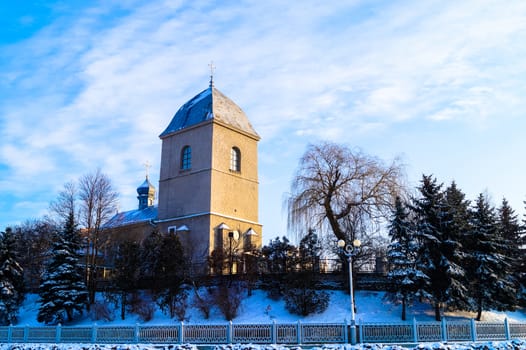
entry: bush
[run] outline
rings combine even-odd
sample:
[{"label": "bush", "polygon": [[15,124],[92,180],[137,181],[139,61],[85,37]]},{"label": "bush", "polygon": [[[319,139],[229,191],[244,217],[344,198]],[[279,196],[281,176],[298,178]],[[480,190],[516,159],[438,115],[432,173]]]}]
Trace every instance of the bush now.
[{"label": "bush", "polygon": [[90,316],[93,321],[101,321],[99,320],[108,321],[113,321],[114,319],[114,309],[110,306],[108,302],[97,302],[90,306]]},{"label": "bush", "polygon": [[327,292],[312,289],[292,288],[285,292],[284,298],[285,302],[285,308],[291,313],[303,316],[306,316],[313,313],[320,313],[326,310],[329,304],[330,296]]},{"label": "bush", "polygon": [[227,283],[223,283],[215,290],[213,294],[215,303],[218,307],[221,312],[225,317],[227,321],[231,321],[236,317],[243,298],[243,294],[246,292],[246,288],[240,283],[231,283],[229,286]]},{"label": "bush", "polygon": [[207,289],[202,293],[200,294],[198,290],[194,288],[195,294],[195,296],[193,304],[203,315],[205,319],[209,319],[211,309],[214,304],[214,299],[209,290]]},{"label": "bush", "polygon": [[188,297],[188,293],[184,290],[183,290],[176,296],[175,301],[173,307],[175,316],[176,316],[179,321],[184,321],[186,317],[186,311],[188,307],[188,303],[187,299]]},{"label": "bush", "polygon": [[130,312],[138,315],[140,320],[144,322],[147,322],[153,319],[155,308],[152,302],[144,300],[144,297],[141,297],[138,293],[134,293],[131,300],[129,304],[130,306]]}]

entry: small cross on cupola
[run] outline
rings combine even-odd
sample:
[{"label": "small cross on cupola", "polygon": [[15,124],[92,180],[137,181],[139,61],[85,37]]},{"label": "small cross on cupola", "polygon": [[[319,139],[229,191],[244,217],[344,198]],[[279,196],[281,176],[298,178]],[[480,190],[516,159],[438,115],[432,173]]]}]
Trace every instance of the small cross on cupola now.
[{"label": "small cross on cupola", "polygon": [[215,66],[213,62],[212,60],[210,64],[207,65],[210,67],[210,83],[209,87],[211,88],[214,87],[213,78],[214,72],[216,67]]}]

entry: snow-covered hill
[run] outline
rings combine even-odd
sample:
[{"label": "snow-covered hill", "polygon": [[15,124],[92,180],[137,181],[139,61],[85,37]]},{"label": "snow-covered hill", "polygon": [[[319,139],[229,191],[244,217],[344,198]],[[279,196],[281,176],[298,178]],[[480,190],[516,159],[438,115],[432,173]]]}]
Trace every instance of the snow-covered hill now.
[{"label": "snow-covered hill", "polygon": [[[294,322],[300,320],[304,322],[343,322],[350,319],[349,295],[341,291],[330,291],[330,301],[328,309],[324,313],[310,315],[306,317],[302,317],[290,314],[285,308],[283,300],[275,301],[268,298],[265,291],[256,290],[251,297],[247,297],[243,302],[238,315],[232,322],[237,323],[269,323],[273,321],[280,322]],[[401,307],[389,302],[384,299],[385,292],[363,291],[357,291],[355,297],[357,307],[356,320],[360,322],[393,322],[400,321]],[[20,311],[18,324],[31,326],[40,325],[36,320],[39,305],[37,295],[28,295]],[[128,314],[125,320],[119,319],[119,310],[114,310],[114,321],[93,320],[88,315],[76,321],[71,325],[86,325],[95,322],[99,325],[132,325],[144,323],[135,314]],[[209,319],[205,319],[197,309],[191,306],[191,299],[185,323],[221,323],[226,321],[217,308],[213,308]],[[483,321],[502,321],[507,317],[510,322],[526,322],[526,310],[521,309],[514,312],[483,312]],[[434,312],[429,304],[418,304],[409,308],[407,314],[408,320],[415,318],[420,321],[434,321]],[[151,325],[162,324],[173,324],[180,321],[171,319],[157,309],[152,320],[146,323]],[[446,319],[472,318],[476,315],[472,313],[445,313]]]}]

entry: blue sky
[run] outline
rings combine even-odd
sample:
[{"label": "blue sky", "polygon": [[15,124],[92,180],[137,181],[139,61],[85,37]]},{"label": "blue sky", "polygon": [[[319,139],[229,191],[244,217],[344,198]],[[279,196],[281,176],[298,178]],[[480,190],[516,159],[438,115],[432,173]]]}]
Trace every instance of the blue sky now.
[{"label": "blue sky", "polygon": [[0,140],[0,228],[44,215],[64,183],[99,168],[111,178],[119,194],[121,211],[137,207],[136,188],[145,178],[144,162],[151,162],[150,177],[155,184],[158,180],[161,143],[158,137],[181,105],[208,86],[210,61],[217,67],[214,76],[215,85],[243,109],[262,138],[259,145],[260,220],[264,227],[264,241],[286,233],[286,214],[281,208],[299,159],[309,143],[328,140],[349,145],[386,160],[399,155],[405,163],[409,186],[417,186],[422,174],[433,174],[443,183],[455,181],[471,200],[486,190],[497,206],[505,196],[519,214],[523,214],[526,195],[524,154],[526,150],[526,1],[302,1],[300,5],[282,1],[61,1],[1,2],[0,7]]}]

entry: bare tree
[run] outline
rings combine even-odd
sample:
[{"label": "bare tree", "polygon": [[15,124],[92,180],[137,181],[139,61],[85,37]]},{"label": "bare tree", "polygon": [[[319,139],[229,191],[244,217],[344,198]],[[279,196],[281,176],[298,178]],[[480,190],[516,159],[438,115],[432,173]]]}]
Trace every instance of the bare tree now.
[{"label": "bare tree", "polygon": [[18,237],[17,244],[18,254],[20,258],[20,263],[24,270],[24,277],[27,285],[30,291],[36,291],[40,284],[42,276],[45,270],[46,262],[49,258],[52,243],[59,228],[55,223],[45,219],[28,220],[19,226],[15,228],[16,233]]},{"label": "bare tree", "polygon": [[95,173],[92,173],[82,176],[79,181],[80,221],[85,233],[86,253],[85,257],[86,261],[86,284],[88,288],[89,296],[89,304],[93,304],[95,298],[96,286],[96,272],[99,262],[97,259],[106,242],[102,236],[102,225],[109,220],[116,210],[118,194],[114,190],[109,178],[98,169]]},{"label": "bare tree", "polygon": [[364,220],[369,221],[365,226],[379,222],[389,214],[397,194],[402,190],[403,168],[399,160],[395,159],[389,164],[385,164],[379,159],[348,147],[328,142],[309,146],[300,161],[300,165],[292,183],[290,196],[287,200],[289,229],[295,232],[305,232],[305,227],[317,227],[330,229],[337,239],[349,240],[354,239],[364,225]]},{"label": "bare tree", "polygon": [[62,223],[66,221],[70,213],[74,213],[75,218],[75,222],[78,221],[78,215],[76,203],[78,193],[76,184],[73,182],[66,182],[63,189],[58,195],[57,200],[50,202],[50,211],[58,217],[58,222]]}]

